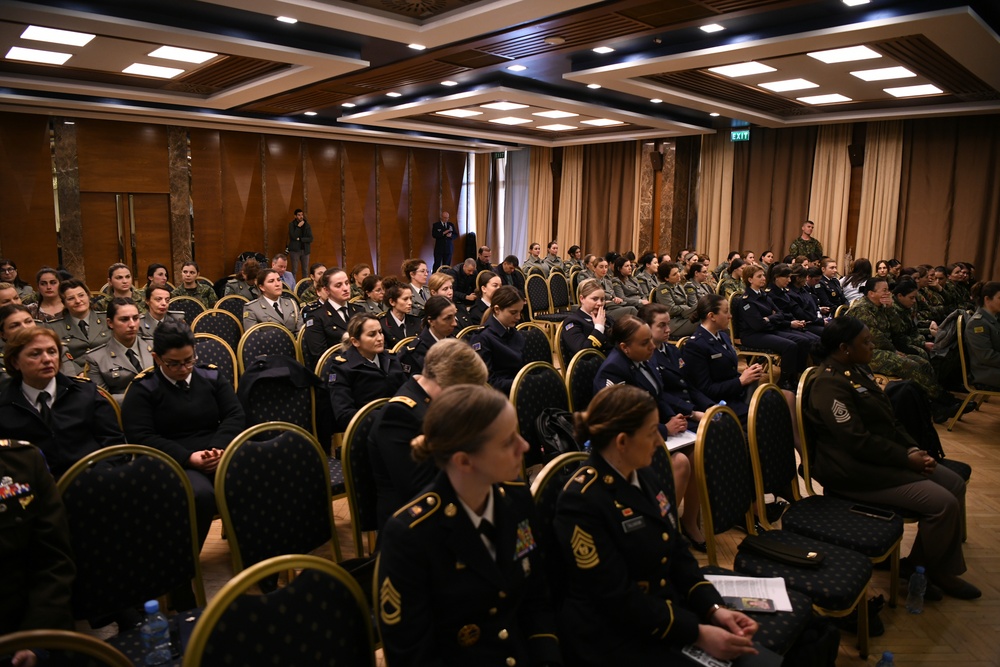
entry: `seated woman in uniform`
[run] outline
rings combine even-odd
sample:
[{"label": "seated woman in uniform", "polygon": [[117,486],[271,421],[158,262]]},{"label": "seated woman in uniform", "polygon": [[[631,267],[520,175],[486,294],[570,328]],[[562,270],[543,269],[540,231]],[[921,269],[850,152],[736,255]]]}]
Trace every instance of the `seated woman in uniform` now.
[{"label": "seated woman in uniform", "polygon": [[745,426],[749,410],[749,400],[762,375],[763,369],[760,364],[749,365],[741,373],[738,369],[739,360],[729,335],[730,303],[721,295],[715,294],[700,298],[693,317],[701,326],[688,338],[681,352],[684,376],[691,385],[715,403],[724,403],[735,412]]},{"label": "seated woman in uniform", "polygon": [[850,316],[841,316],[833,320],[826,328],[814,354],[824,360],[809,393],[805,417],[814,449],[812,467],[813,475],[827,490],[863,503],[892,505],[920,515],[917,534],[908,558],[910,565],[924,565],[930,581],[948,595],[961,599],[980,598],[980,590],[960,577],[966,570],[962,546],[961,518],[966,486],[962,478],[918,447],[894,413],[892,404],[875,381],[869,366],[874,349],[872,334],[862,321]]},{"label": "seated woman in uniform", "polygon": [[632,386],[618,385],[600,390],[584,413],[576,413],[578,440],[590,440],[592,454],[560,494],[554,524],[557,553],[565,569],[564,599],[559,618],[561,645],[574,665],[649,667],[687,663],[678,650],[692,643],[717,659],[728,660],[756,652],[751,641],[758,625],[746,615],[724,608],[721,595],[703,576],[673,520],[670,492],[650,466],[656,448],[663,446],[657,404],[647,392]]},{"label": "seated woman in uniform", "polygon": [[115,297],[107,307],[107,323],[112,335],[108,343],[89,352],[83,359],[89,364],[88,376],[102,388],[107,390],[120,405],[126,390],[133,378],[144,370],[154,365],[152,340],[138,337],[140,316],[137,308],[131,299]]},{"label": "seated woman in uniform", "polygon": [[202,303],[206,309],[213,308],[217,302],[218,298],[212,286],[199,280],[200,276],[200,267],[195,261],[183,262],[181,273],[181,282],[171,293],[171,297],[186,296],[196,299]]},{"label": "seated woman in uniform", "polygon": [[67,315],[66,307],[61,299],[59,291],[60,278],[57,270],[49,267],[44,267],[36,273],[37,300],[28,306],[33,318],[44,323],[60,320]]},{"label": "seated woman in uniform", "polygon": [[384,303],[384,291],[382,278],[377,274],[370,274],[362,281],[361,288],[363,297],[358,303],[364,308],[364,312],[380,315],[386,311]]},{"label": "seated woman in uniform", "polygon": [[1000,391],[1000,325],[997,318],[1000,313],[1000,281],[978,282],[972,289],[972,295],[978,307],[975,313],[968,319],[964,333],[964,340],[967,351],[971,381],[976,387],[994,391]]},{"label": "seated woman in uniform", "polygon": [[518,435],[515,411],[504,395],[484,386],[456,385],[445,390],[432,401],[424,420],[424,433],[413,441],[413,457],[420,462],[431,460],[440,471],[424,493],[398,511],[384,526],[377,579],[377,613],[387,663],[395,667],[466,667],[472,665],[562,665],[560,648],[544,573],[542,544],[535,539],[543,532],[527,487],[518,481],[528,444]]},{"label": "seated woman in uniform", "polygon": [[634,265],[626,256],[621,256],[614,261],[612,285],[616,297],[620,299],[626,305],[632,306],[637,308],[648,302],[649,290],[643,290],[633,275]]},{"label": "seated woman in uniform", "polygon": [[608,337],[613,321],[607,314],[605,307],[606,294],[600,283],[593,279],[586,279],[578,288],[579,309],[572,311],[563,322],[560,338],[560,345],[564,363],[568,364],[575,354],[584,349],[597,349],[607,354],[612,348]]},{"label": "seated woman in uniform", "polygon": [[351,298],[358,298],[364,295],[362,287],[364,281],[372,272],[370,267],[367,264],[361,263],[354,266],[351,271],[349,278],[350,278]]},{"label": "seated woman in uniform", "polygon": [[427,285],[429,274],[426,263],[421,259],[415,258],[405,260],[401,266],[401,272],[412,294],[412,314],[418,317],[422,314],[423,306],[429,296]]},{"label": "seated woman in uniform", "polygon": [[457,307],[449,300],[443,296],[432,296],[425,305],[422,330],[415,340],[403,347],[397,355],[404,370],[409,377],[422,372],[425,357],[432,345],[452,335],[457,325],[456,315]]},{"label": "seated woman in uniform", "polygon": [[491,311],[485,316],[483,329],[475,333],[471,342],[473,347],[486,364],[489,372],[488,383],[505,394],[509,394],[514,378],[524,365],[523,352],[525,342],[523,334],[515,329],[521,317],[524,300],[519,291],[513,286],[501,286],[492,295]]},{"label": "seated woman in uniform", "polygon": [[785,263],[777,263],[771,266],[768,277],[768,285],[764,291],[779,312],[785,315],[788,321],[790,329],[801,334],[807,333],[814,337],[810,342],[810,346],[818,341],[818,337],[823,328],[823,321],[817,317],[815,312],[811,313],[804,312],[801,303],[792,295],[790,286],[792,281],[793,268],[803,271],[800,266],[793,267]]},{"label": "seated woman in uniform", "polygon": [[[19,304],[10,304],[0,308],[0,338],[5,346],[15,332],[22,328],[31,328],[39,325],[31,315],[29,307]],[[69,358],[64,350],[60,370],[64,374],[70,377],[79,373],[77,365]],[[9,380],[4,361],[4,351],[0,347],[0,389]]]},{"label": "seated woman in uniform", "polygon": [[694,331],[695,325],[688,320],[695,307],[688,305],[687,296],[685,291],[679,266],[671,263],[660,263],[658,270],[660,283],[654,292],[654,301],[668,307],[674,326],[671,331],[671,337],[675,339],[689,335]]},{"label": "seated woman in uniform", "polygon": [[[438,296],[444,297],[451,303],[455,304],[454,293],[454,287],[455,279],[454,275],[443,270],[441,270],[431,275],[427,282],[431,297]],[[466,308],[459,308],[456,303],[456,330],[460,330],[473,323],[468,316],[468,312]]]},{"label": "seated woman in uniform", "polygon": [[443,390],[456,385],[482,385],[486,383],[488,372],[484,363],[467,343],[454,339],[445,339],[433,347],[427,354],[422,373],[414,375],[404,383],[380,413],[371,429],[367,446],[377,494],[378,531],[382,529],[393,513],[412,498],[437,475],[437,470],[431,462],[417,463],[411,455],[410,442],[422,433],[424,419],[429,405]]},{"label": "seated woman in uniform", "polygon": [[[357,411],[374,399],[391,397],[406,380],[406,376],[397,358],[386,350],[383,329],[377,317],[368,313],[361,313],[353,316],[348,324],[349,343],[341,354],[334,357],[328,378],[328,389],[337,431],[344,432]],[[403,287],[406,296],[410,292]]]},{"label": "seated woman in uniform", "polygon": [[259,291],[256,285],[257,274],[260,269],[260,265],[256,260],[251,258],[244,261],[239,271],[234,278],[228,281],[225,286],[224,296],[235,294],[243,296],[249,300],[253,300],[259,297]]},{"label": "seated woman in uniform", "polygon": [[257,286],[261,293],[260,297],[244,305],[243,310],[243,321],[244,331],[259,323],[272,323],[282,325],[293,334],[297,334],[302,322],[298,305],[292,298],[282,295],[285,285],[279,272],[273,269],[263,269],[257,275]]},{"label": "seated woman in uniform", "polygon": [[145,312],[141,314],[139,326],[140,335],[151,338],[159,325],[167,319],[183,319],[183,314],[169,313],[169,303],[171,291],[168,287],[159,286],[151,283],[144,288],[144,296],[146,307]]},{"label": "seated woman in uniform", "polygon": [[692,309],[697,302],[698,298],[715,292],[713,285],[710,281],[711,277],[711,271],[705,264],[699,261],[689,266],[685,274],[686,282],[684,285],[684,290],[687,306]]},{"label": "seated woman in uniform", "polygon": [[658,269],[659,263],[656,254],[652,252],[647,252],[639,258],[633,272],[633,276],[638,284],[642,293],[643,298],[649,299],[651,291],[659,284],[658,273]]},{"label": "seated woman in uniform", "polygon": [[11,380],[0,393],[0,438],[25,440],[37,446],[42,452],[54,477],[59,478],[68,468],[92,452],[111,445],[124,444],[125,440],[112,407],[97,391],[97,385],[85,378],[67,376],[59,372],[63,357],[62,344],[58,335],[49,328],[37,327],[20,327],[9,339],[5,348],[5,364]]},{"label": "seated woman in uniform", "polygon": [[491,307],[493,294],[502,284],[501,278],[493,272],[484,272],[479,273],[476,279],[476,289],[475,291],[476,299],[468,310],[468,318],[470,325],[478,325],[485,324],[485,320],[491,311]]},{"label": "seated woman in uniform", "polygon": [[734,294],[741,294],[745,289],[742,279],[743,266],[747,265],[745,261],[739,258],[735,258],[725,268],[719,289],[719,293],[724,296],[727,300]]},{"label": "seated woman in uniform", "polygon": [[383,303],[386,309],[384,313],[378,317],[381,324],[386,349],[391,349],[402,340],[407,337],[417,335],[420,330],[420,319],[412,313],[412,307],[413,293],[408,285],[402,284],[393,278],[388,278],[383,281],[384,289]]}]

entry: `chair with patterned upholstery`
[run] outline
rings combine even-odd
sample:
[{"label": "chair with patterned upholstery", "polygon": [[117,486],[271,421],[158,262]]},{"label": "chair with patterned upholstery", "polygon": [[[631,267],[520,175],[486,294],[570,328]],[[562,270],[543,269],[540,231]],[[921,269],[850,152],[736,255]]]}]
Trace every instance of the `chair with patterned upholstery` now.
[{"label": "chair with patterned upholstery", "polygon": [[225,450],[217,468],[215,487],[217,505],[229,543],[235,573],[274,556],[309,553],[330,543],[336,561],[342,560],[332,509],[332,498],[326,456],[313,435],[295,425],[283,421],[253,426],[239,434]]},{"label": "chair with patterned upholstery", "polygon": [[231,294],[222,297],[215,303],[215,308],[225,310],[229,312],[242,321],[243,313],[243,306],[250,302],[246,297],[236,294]]},{"label": "chair with patterned upholstery", "polygon": [[204,303],[198,299],[184,295],[174,297],[170,298],[168,307],[170,311],[183,312],[186,323],[190,326],[195,318],[206,310]]},{"label": "chair with patterned upholstery", "polygon": [[224,341],[235,351],[243,334],[243,327],[241,318],[225,310],[215,308],[207,310],[195,318],[191,325],[192,333],[206,333],[216,335]]},{"label": "chair with patterned upholstery", "polygon": [[594,395],[593,383],[601,364],[607,359],[601,351],[589,348],[577,353],[569,363],[565,376],[565,384],[569,402],[569,412],[578,412],[586,409]]},{"label": "chair with patterned upholstery", "polygon": [[552,310],[557,313],[562,312],[568,312],[571,306],[569,285],[564,274],[558,271],[552,271],[548,278],[548,284]]},{"label": "chair with patterned upholstery", "polygon": [[551,364],[553,360],[552,351],[548,336],[543,328],[536,323],[532,322],[526,322],[519,324],[516,328],[524,335],[525,343],[523,353],[523,362],[527,364],[535,361],[539,361]]},{"label": "chair with patterned upholstery", "polygon": [[[763,494],[772,494],[789,502],[781,518],[781,528],[807,537],[853,550],[866,556],[874,563],[890,560],[890,607],[896,607],[898,587],[900,545],[903,534],[903,519],[896,513],[889,522],[850,511],[854,503],[845,499],[819,495],[803,497],[799,492],[794,443],[794,427],[785,397],[778,386],[768,383],[758,387],[751,401],[748,424],[749,442],[759,508],[763,506]],[[770,531],[771,525],[765,513],[759,519],[765,529]]]},{"label": "chair with patterned upholstery", "polygon": [[356,553],[359,557],[365,554],[365,538],[367,538],[368,554],[374,553],[374,535],[377,525],[377,499],[376,484],[370,465],[370,460],[367,446],[369,435],[377,417],[389,399],[381,398],[370,402],[361,408],[353,417],[344,433],[340,453],[340,461],[330,456],[330,465],[342,466],[341,478],[346,482],[346,491],[352,522],[352,530]]},{"label": "chair with patterned upholstery", "polygon": [[[555,538],[553,525],[558,499],[564,487],[589,456],[586,452],[568,452],[558,456],[546,464],[535,477],[531,485],[531,491],[540,525],[539,541],[549,544],[553,543]],[[548,558],[544,563],[550,591],[556,604],[561,604],[561,593],[564,589],[564,566],[559,558]]]},{"label": "chair with patterned upholstery", "polygon": [[742,311],[736,307],[734,301],[742,296],[740,293],[734,293],[729,299],[731,317],[728,326],[730,338],[737,352],[737,356],[746,359],[747,364],[761,363],[768,378],[768,382],[775,383],[774,368],[780,368],[780,355],[768,350],[748,346],[743,344],[737,334],[739,327],[739,316]]},{"label": "chair with patterned upholstery", "polygon": [[195,349],[199,362],[203,364],[211,364],[217,367],[220,372],[230,383],[235,390],[238,386],[237,360],[232,348],[220,337],[212,334],[198,333],[195,336]]},{"label": "chair with patterned upholstery", "polygon": [[471,325],[462,329],[456,334],[456,338],[460,340],[464,340],[468,339],[471,335],[480,330],[484,327],[480,325]]},{"label": "chair with patterned upholstery", "polygon": [[[257,564],[238,574],[223,587],[203,613],[190,638],[182,666],[279,664],[286,665],[336,665],[340,667],[375,667],[375,643],[369,606],[358,582],[340,566],[315,556],[291,555],[275,557]],[[262,595],[255,595],[258,584],[286,571],[300,571],[287,585]]]},{"label": "chair with patterned upholstery", "polygon": [[108,402],[115,414],[120,431],[123,430],[123,425],[121,413],[121,408],[118,402],[114,398],[109,391],[101,387],[97,387],[98,394]]},{"label": "chair with patterned upholstery", "polygon": [[[954,415],[947,423],[947,430],[950,432],[965,412],[966,406],[976,398],[983,398],[983,403],[991,397],[1000,398],[1000,392],[993,390],[982,389],[970,382],[969,362],[964,333],[966,324],[966,318],[965,314],[960,314],[957,319],[956,324],[958,351],[960,362],[960,371],[966,396],[959,406]],[[980,409],[977,405],[976,410]]]},{"label": "chair with patterned upholstery", "polygon": [[511,388],[510,398],[517,414],[518,422],[518,431],[531,447],[525,457],[528,466],[542,462],[546,448],[537,433],[535,422],[543,410],[550,407],[568,411],[568,399],[562,377],[551,364],[543,362],[534,362],[524,366],[516,375]]},{"label": "chair with patterned upholstery", "polygon": [[554,331],[557,324],[568,316],[567,312],[553,313],[552,304],[547,281],[542,275],[528,275],[525,285],[525,290],[529,314],[532,321],[539,322],[549,331]]},{"label": "chair with patterned upholstery", "polygon": [[255,379],[249,392],[240,396],[245,413],[247,427],[272,422],[289,422],[316,436],[316,423],[315,388],[311,386],[299,387],[287,377],[261,377]]},{"label": "chair with patterned upholstery", "polygon": [[186,473],[174,460],[158,450],[139,445],[120,445],[102,449],[77,462],[57,482],[66,509],[77,572],[73,585],[72,604],[75,619],[94,618],[113,614],[127,607],[134,607],[186,585],[193,585],[196,605],[205,605],[196,526],[194,498]]},{"label": "chair with patterned upholstery", "polygon": [[8,656],[22,650],[40,650],[48,652],[51,656],[42,664],[72,665],[76,667],[132,667],[132,661],[116,648],[96,638],[78,632],[62,630],[27,630],[0,636],[0,656]]},{"label": "chair with patterned upholstery", "polygon": [[396,354],[406,346],[416,340],[417,336],[414,335],[406,337],[397,342],[395,346],[393,346],[391,350],[389,350],[392,354]]},{"label": "chair with patterned upholstery", "polygon": [[241,376],[251,362],[261,356],[280,355],[292,358],[302,363],[294,335],[285,327],[276,323],[261,323],[253,326],[244,333],[237,348],[237,357]]},{"label": "chair with patterned upholstery", "polygon": [[294,290],[293,290],[300,300],[303,292],[312,284],[312,280],[309,276],[301,279],[296,282]]},{"label": "chair with patterned upholstery", "polygon": [[321,357],[317,361],[314,372],[321,380],[325,380],[328,375],[331,366],[333,362],[333,358],[342,352],[342,344],[338,344],[333,346],[325,351]]},{"label": "chair with patterned upholstery", "polygon": [[[820,554],[823,558],[815,568],[789,565],[746,548],[738,548],[733,567],[736,572],[746,576],[783,577],[787,588],[806,595],[819,614],[841,618],[857,610],[858,649],[864,659],[868,652],[868,607],[865,594],[873,572],[870,560],[862,554],[784,530],[767,530],[760,535],[769,544],[800,550],[805,554]],[[718,552],[715,536],[743,523],[748,534],[747,541],[758,535],[754,519],[755,482],[749,451],[738,418],[729,407],[713,406],[705,414],[699,425],[695,447],[694,477],[697,482],[702,506],[703,528],[707,543],[709,565],[718,565]]]}]

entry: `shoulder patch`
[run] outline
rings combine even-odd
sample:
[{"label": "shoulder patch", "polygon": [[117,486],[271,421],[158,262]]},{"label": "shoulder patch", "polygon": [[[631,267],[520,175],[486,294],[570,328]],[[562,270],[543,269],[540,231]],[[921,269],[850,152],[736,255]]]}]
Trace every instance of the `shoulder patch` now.
[{"label": "shoulder patch", "polygon": [[334,357],[334,361],[341,363],[343,363],[347,361],[343,356],[338,355]]},{"label": "shoulder patch", "polygon": [[404,520],[410,528],[414,527],[437,511],[441,506],[440,497],[437,493],[430,492],[420,496],[394,513],[394,517],[398,517]]},{"label": "shoulder patch", "polygon": [[582,494],[590,487],[593,482],[597,480],[598,476],[596,469],[591,466],[587,466],[577,471],[571,479],[564,485],[564,490],[574,490]]},{"label": "shoulder patch", "polygon": [[591,569],[599,565],[599,558],[593,536],[588,533],[578,526],[575,525],[571,538],[570,544],[577,567],[582,570]]},{"label": "shoulder patch", "polygon": [[417,404],[415,400],[409,397],[403,396],[395,396],[388,401],[391,403],[401,403],[412,409],[412,408],[416,407]]},{"label": "shoulder patch", "polygon": [[91,383],[92,381],[90,378],[81,376],[73,376],[69,379],[79,382],[84,383]]},{"label": "shoulder patch", "polygon": [[835,421],[840,424],[845,423],[851,420],[851,415],[846,405],[838,400],[834,400],[831,409]]}]

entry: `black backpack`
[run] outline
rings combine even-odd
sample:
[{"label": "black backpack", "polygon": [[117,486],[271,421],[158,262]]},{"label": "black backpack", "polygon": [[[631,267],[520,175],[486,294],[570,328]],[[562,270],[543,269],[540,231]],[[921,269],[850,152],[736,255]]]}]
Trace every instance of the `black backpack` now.
[{"label": "black backpack", "polygon": [[544,409],[536,419],[535,425],[538,441],[541,445],[543,461],[547,462],[566,452],[581,451],[581,448],[574,438],[574,431],[572,414],[562,409],[549,407]]}]

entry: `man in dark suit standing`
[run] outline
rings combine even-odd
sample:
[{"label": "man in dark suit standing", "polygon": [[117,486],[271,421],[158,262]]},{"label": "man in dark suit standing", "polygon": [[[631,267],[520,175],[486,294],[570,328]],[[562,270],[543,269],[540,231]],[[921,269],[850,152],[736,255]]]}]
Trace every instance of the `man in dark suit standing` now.
[{"label": "man in dark suit standing", "polygon": [[432,227],[432,235],[435,240],[434,255],[434,260],[432,272],[436,272],[442,265],[450,265],[453,252],[453,243],[458,234],[454,223],[450,222],[450,213],[443,210],[439,221],[434,223]]},{"label": "man in dark suit standing", "polygon": [[307,276],[310,262],[311,243],[313,242],[313,233],[302,209],[297,208],[294,212],[294,218],[289,224],[288,240],[286,247],[290,264],[291,273],[295,278]]}]

